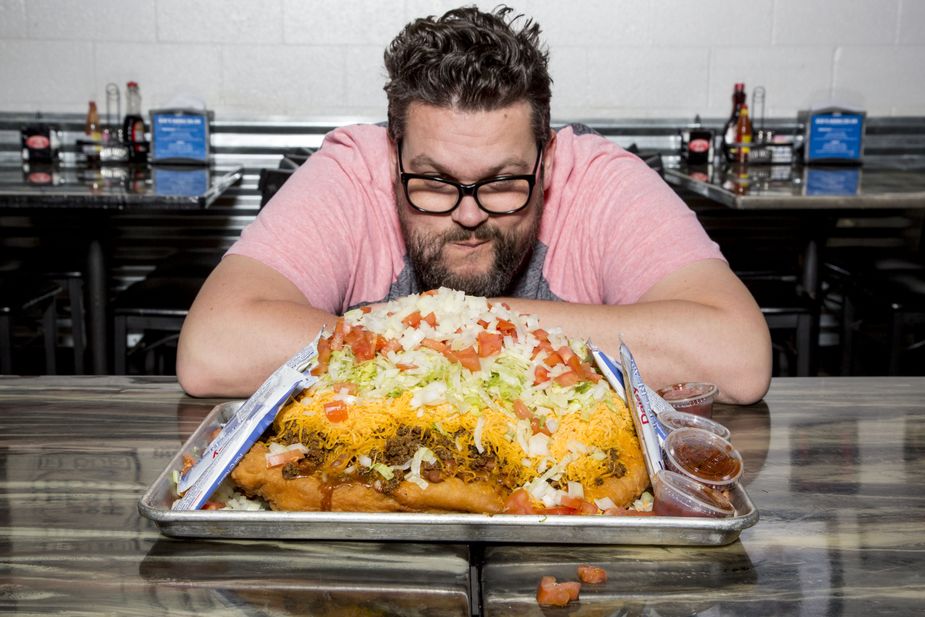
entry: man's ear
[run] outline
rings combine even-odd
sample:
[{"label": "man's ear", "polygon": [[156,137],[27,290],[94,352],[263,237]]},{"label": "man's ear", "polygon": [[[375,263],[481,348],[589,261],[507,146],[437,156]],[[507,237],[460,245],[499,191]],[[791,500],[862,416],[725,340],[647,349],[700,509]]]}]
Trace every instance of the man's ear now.
[{"label": "man's ear", "polygon": [[557,132],[553,130],[550,130],[550,135],[544,149],[543,160],[543,189],[548,189],[551,178],[552,164],[555,154],[557,143],[556,138]]},{"label": "man's ear", "polygon": [[390,135],[387,139],[388,145],[388,159],[390,167],[388,168],[391,170],[397,170],[398,167],[396,158],[397,154],[397,149],[396,145]]}]

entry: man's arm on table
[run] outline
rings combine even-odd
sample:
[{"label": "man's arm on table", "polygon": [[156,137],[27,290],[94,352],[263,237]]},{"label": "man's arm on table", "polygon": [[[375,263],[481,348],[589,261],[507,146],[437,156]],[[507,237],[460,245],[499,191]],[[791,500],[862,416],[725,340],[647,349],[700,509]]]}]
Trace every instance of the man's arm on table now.
[{"label": "man's arm on table", "polygon": [[182,329],[178,346],[177,373],[181,385],[188,394],[195,396],[250,396],[268,376],[313,338],[325,323],[332,328],[336,318],[330,314],[312,307],[293,283],[271,268],[255,260],[241,256],[226,256],[205,282],[191,309]]},{"label": "man's arm on table", "polygon": [[560,328],[570,336],[587,338],[617,359],[621,335],[632,351],[647,385],[657,388],[682,381],[707,381],[718,385],[721,401],[742,404],[752,403],[763,397],[769,386],[771,371],[771,346],[766,321],[746,288],[723,261],[710,259],[690,264],[660,280],[633,305],[591,305],[512,298],[503,299],[514,309],[540,316],[541,324]]}]

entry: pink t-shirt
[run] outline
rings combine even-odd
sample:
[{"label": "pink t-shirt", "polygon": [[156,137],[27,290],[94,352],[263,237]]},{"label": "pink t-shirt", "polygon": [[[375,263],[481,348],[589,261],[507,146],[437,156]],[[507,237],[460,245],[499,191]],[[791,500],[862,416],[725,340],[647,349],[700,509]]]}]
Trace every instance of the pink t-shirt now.
[{"label": "pink t-shirt", "polygon": [[[723,259],[717,245],[709,239],[693,213],[659,177],[638,158],[597,134],[578,134],[571,126],[558,130],[555,152],[546,186],[545,205],[538,238],[529,266],[514,284],[510,295],[596,304],[626,304],[636,302],[654,283],[686,264],[709,258]],[[280,272],[297,286],[312,306],[337,314],[360,304],[378,302],[420,291],[408,260],[399,224],[385,127],[359,124],[335,130],[325,137],[323,147],[293,174],[228,252],[253,258]]]}]

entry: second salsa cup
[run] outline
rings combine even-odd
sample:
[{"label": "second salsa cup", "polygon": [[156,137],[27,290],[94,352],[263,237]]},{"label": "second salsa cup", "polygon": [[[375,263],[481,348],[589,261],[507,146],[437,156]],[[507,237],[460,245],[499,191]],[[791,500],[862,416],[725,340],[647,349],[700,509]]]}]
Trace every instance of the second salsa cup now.
[{"label": "second salsa cup", "polygon": [[677,410],[709,418],[712,418],[712,409],[714,400],[718,392],[718,388],[714,384],[703,382],[686,382],[671,385],[657,390],[658,394]]}]

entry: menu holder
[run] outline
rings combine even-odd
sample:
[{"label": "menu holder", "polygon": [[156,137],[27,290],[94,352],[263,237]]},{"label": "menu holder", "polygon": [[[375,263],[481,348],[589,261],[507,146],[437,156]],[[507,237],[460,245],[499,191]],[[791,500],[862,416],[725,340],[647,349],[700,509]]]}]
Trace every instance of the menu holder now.
[{"label": "menu holder", "polygon": [[210,128],[211,112],[203,110],[173,109],[151,110],[151,126],[152,144],[150,160],[154,164],[181,164],[204,165],[209,164],[210,144]]}]

